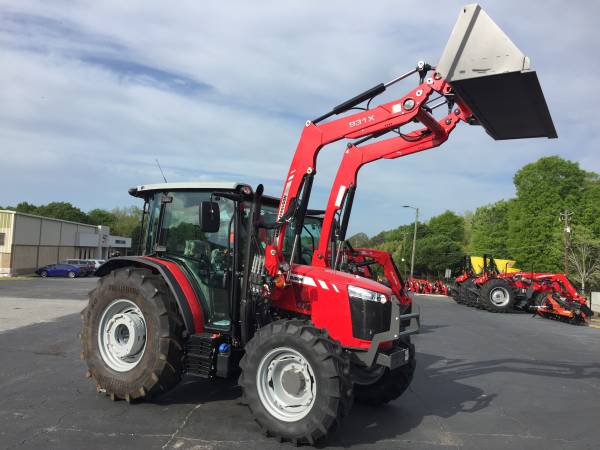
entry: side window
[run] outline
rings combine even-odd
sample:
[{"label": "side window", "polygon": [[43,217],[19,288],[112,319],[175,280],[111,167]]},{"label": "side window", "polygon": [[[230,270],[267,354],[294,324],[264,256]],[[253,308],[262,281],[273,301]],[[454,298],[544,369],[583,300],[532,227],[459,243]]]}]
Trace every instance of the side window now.
[{"label": "side window", "polygon": [[157,237],[157,233],[158,221],[160,213],[160,205],[161,207],[160,199],[161,193],[155,193],[153,198],[149,200],[148,213],[148,220],[146,226],[146,240],[145,238],[146,245],[145,249],[144,254],[149,254],[153,252],[153,247]]}]

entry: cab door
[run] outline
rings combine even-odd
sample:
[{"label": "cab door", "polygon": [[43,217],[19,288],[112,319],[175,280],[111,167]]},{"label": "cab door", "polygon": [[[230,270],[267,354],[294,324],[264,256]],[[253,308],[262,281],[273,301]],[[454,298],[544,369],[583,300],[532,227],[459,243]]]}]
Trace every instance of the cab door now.
[{"label": "cab door", "polygon": [[[235,210],[236,203],[230,199],[219,196],[217,192],[195,191],[173,191],[168,193],[169,201],[164,206],[159,239],[159,243],[164,249],[165,256],[177,259],[191,276],[202,304],[206,328],[220,330],[228,330],[231,323],[230,298],[231,293],[234,256]],[[218,206],[219,222],[218,230],[210,232],[200,230],[199,222],[199,209],[202,202],[212,202]]]}]

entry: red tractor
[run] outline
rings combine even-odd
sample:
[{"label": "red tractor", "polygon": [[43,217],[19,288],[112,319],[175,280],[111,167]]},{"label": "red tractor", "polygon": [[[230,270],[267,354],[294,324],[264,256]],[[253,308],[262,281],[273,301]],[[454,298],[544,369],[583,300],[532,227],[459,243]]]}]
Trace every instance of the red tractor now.
[{"label": "red tractor", "polygon": [[[422,63],[406,74],[376,86],[343,103],[318,118],[307,121],[289,169],[278,205],[263,202],[262,184],[255,189],[244,183],[170,183],[143,185],[130,190],[131,195],[144,199],[147,219],[143,257],[114,257],[97,271],[101,277],[83,313],[83,356],[100,393],[129,401],[147,400],[174,387],[184,374],[209,378],[238,376],[245,401],[260,426],[269,435],[295,443],[314,443],[326,436],[349,411],[353,399],[378,405],[397,398],[409,387],[415,368],[415,351],[409,337],[418,330],[418,311],[402,315],[403,304],[390,287],[365,277],[339,271],[359,170],[364,165],[380,159],[393,159],[437,147],[446,141],[458,122],[482,125],[494,139],[557,137],[537,77],[525,57],[477,4],[464,7],[437,68]],[[309,251],[304,251],[302,243],[307,241],[308,206],[317,166],[317,155],[325,146],[343,139],[348,141],[329,196],[320,232]],[[418,74],[421,82],[402,97],[369,109],[372,99],[411,74]],[[442,105],[448,106],[448,113],[435,118],[432,111]],[[485,60],[485,71],[480,70],[480,62]]]},{"label": "red tractor", "polygon": [[564,274],[526,272],[500,273],[492,256],[484,255],[484,269],[481,275],[474,275],[472,271],[466,270],[455,280],[462,288],[458,302],[497,313],[508,312],[515,310],[534,311],[544,317],[557,319],[575,324],[585,323],[591,316],[591,309],[587,306],[587,301],[573,286]]},{"label": "red tractor", "polygon": [[409,280],[412,292],[420,294],[429,294],[433,293],[434,289],[433,284],[429,280],[416,278],[413,278]]},{"label": "red tractor", "polygon": [[467,297],[465,281],[466,282],[476,276],[472,266],[470,258],[466,255],[464,265],[460,270],[460,274],[448,283],[448,295],[455,300],[458,304],[464,304]]},{"label": "red tractor", "polygon": [[447,294],[448,296],[448,288],[444,282],[438,279],[433,284],[433,294],[442,295],[446,296]]},{"label": "red tractor", "polygon": [[482,308],[482,303],[480,300],[482,287],[492,279],[496,278],[498,274],[497,268],[493,259],[490,255],[484,255],[482,271],[480,274],[476,273],[472,265],[468,256],[465,259],[465,264],[460,274],[455,279],[449,290],[452,297],[460,304]]}]

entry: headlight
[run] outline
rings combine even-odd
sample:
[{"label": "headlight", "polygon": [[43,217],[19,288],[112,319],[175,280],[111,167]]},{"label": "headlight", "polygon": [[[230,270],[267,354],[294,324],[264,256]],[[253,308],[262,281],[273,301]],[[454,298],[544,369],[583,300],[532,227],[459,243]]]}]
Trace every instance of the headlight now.
[{"label": "headlight", "polygon": [[387,303],[388,299],[385,295],[378,292],[354,286],[350,285],[348,287],[348,294],[350,298],[376,302],[383,304]]}]

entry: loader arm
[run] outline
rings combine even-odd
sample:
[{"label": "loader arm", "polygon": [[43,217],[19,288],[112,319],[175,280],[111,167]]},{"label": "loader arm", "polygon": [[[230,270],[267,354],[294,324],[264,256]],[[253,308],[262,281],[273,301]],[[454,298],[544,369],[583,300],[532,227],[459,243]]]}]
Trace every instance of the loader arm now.
[{"label": "loader arm", "polygon": [[[275,275],[283,259],[282,252],[287,225],[294,218],[301,221],[308,204],[313,177],[316,175],[317,155],[324,146],[343,139],[357,139],[381,135],[415,121],[423,124],[424,128],[407,135],[418,142],[407,142],[401,137],[388,139],[373,145],[373,151],[382,154],[374,159],[402,157],[407,152],[413,153],[431,148],[439,145],[447,139],[449,131],[455,126],[458,119],[467,120],[471,115],[470,110],[457,99],[458,108],[439,123],[423,108],[434,92],[443,96],[452,94],[452,88],[438,73],[433,74],[401,98],[358,113],[353,114],[321,124],[311,121],[307,121],[288,172],[280,200],[277,219],[280,223],[274,244],[268,247],[266,253],[266,266],[271,275]],[[331,198],[339,192],[337,188],[331,192],[329,205],[336,204]],[[428,74],[423,71],[422,79]],[[444,121],[451,120],[450,126]],[[325,235],[329,236],[330,227]]]},{"label": "loader arm", "polygon": [[366,248],[353,248],[354,257],[358,260],[364,260],[368,257],[381,266],[393,292],[402,304],[410,304],[410,299],[405,295],[404,286],[396,267],[391,256],[388,252],[381,250]]},{"label": "loader arm", "polygon": [[333,225],[336,215],[340,210],[344,208],[344,216],[337,240],[344,240],[348,219],[352,205],[352,197],[357,185],[357,178],[359,170],[365,165],[381,159],[395,159],[437,147],[447,140],[450,134],[460,120],[467,121],[471,114],[467,107],[458,100],[456,108],[449,114],[437,121],[425,110],[421,109],[413,116],[426,126],[403,136],[396,137],[361,146],[349,144],[345,152],[335,178],[328,201],[319,242],[317,249],[313,254],[312,265],[324,267],[329,265],[335,266],[336,255],[328,255],[328,247],[333,229]]}]

